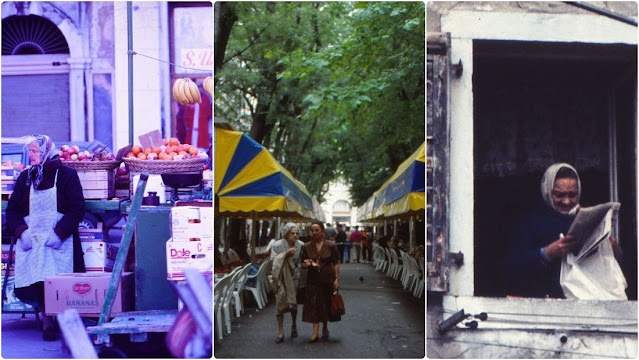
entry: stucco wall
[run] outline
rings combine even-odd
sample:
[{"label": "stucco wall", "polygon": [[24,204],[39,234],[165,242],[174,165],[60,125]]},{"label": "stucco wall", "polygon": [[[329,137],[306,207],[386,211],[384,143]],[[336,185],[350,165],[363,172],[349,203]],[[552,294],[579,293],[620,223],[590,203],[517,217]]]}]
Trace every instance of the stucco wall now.
[{"label": "stucco wall", "polygon": [[[503,12],[527,12],[551,14],[590,14],[593,16],[601,16],[577,7],[560,2],[435,2],[431,1],[427,3],[427,31],[441,31],[440,17],[444,14],[453,11]],[[607,2],[586,2],[590,5],[596,6],[616,13],[628,17],[637,18],[637,3],[630,1],[609,1]]]}]

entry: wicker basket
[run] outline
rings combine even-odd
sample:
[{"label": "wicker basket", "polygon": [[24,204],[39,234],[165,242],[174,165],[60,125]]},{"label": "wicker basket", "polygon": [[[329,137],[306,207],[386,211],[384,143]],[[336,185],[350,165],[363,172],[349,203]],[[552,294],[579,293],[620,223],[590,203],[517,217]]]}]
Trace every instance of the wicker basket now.
[{"label": "wicker basket", "polygon": [[197,172],[202,171],[207,159],[205,158],[200,158],[180,160],[142,160],[130,158],[125,158],[124,161],[130,172],[147,172],[151,174],[183,173],[190,172]]},{"label": "wicker basket", "polygon": [[77,170],[111,170],[115,169],[120,166],[121,161],[117,161],[61,161],[64,165],[75,168]]}]

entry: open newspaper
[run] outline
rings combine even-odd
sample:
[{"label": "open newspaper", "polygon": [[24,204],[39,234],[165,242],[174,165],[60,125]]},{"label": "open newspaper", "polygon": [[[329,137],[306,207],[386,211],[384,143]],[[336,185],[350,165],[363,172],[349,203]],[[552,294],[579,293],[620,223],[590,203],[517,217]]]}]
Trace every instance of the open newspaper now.
[{"label": "open newspaper", "polygon": [[612,231],[612,226],[616,217],[621,204],[617,202],[610,202],[590,207],[581,208],[577,214],[567,234],[573,234],[578,241],[578,245],[573,250],[573,254],[578,260],[589,255],[596,250],[596,248],[603,240],[607,240],[610,236]]}]

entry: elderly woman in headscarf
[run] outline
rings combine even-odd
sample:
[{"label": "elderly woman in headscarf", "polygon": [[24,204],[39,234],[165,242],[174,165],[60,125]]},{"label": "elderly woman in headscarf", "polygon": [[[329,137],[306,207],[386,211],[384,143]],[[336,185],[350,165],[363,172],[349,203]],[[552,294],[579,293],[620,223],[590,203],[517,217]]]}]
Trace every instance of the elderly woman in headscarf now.
[{"label": "elderly woman in headscarf", "polygon": [[508,238],[509,243],[502,265],[502,270],[509,295],[537,297],[565,298],[560,285],[560,274],[562,257],[568,254],[576,245],[576,240],[572,235],[568,235],[568,231],[578,210],[581,191],[581,185],[578,173],[571,165],[564,163],[557,163],[549,167],[546,171],[541,182],[541,200],[538,206],[523,215],[514,225]]},{"label": "elderly woman in headscarf", "polygon": [[298,336],[296,325],[297,307],[296,290],[299,284],[300,272],[300,258],[302,251],[303,242],[298,240],[299,234],[299,229],[296,224],[289,222],[282,227],[281,233],[283,238],[275,242],[271,247],[272,273],[270,277],[272,280],[273,288],[276,298],[276,316],[278,327],[278,335],[276,339],[276,343],[281,343],[284,339],[283,323],[284,313],[290,312],[292,320],[291,333],[291,339]]},{"label": "elderly woman in headscarf", "polygon": [[84,215],[84,201],[81,184],[75,169],[63,165],[59,158],[54,142],[47,135],[35,135],[27,138],[25,147],[30,163],[28,168],[19,175],[6,209],[7,226],[17,240],[15,248],[16,253],[15,268],[15,295],[22,301],[38,307],[43,314],[43,339],[49,341],[57,340],[59,334],[54,318],[45,315],[44,298],[44,278],[55,274],[85,271],[78,230],[78,226]]}]

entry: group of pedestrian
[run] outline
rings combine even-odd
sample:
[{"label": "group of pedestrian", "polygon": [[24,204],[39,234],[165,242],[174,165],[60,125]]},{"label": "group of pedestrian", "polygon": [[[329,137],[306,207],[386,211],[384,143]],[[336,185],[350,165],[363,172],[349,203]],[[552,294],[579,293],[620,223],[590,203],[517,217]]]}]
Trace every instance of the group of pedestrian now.
[{"label": "group of pedestrian", "polygon": [[[305,243],[299,240],[299,229],[294,223],[287,223],[282,229],[283,239],[274,243],[271,249],[271,259],[273,260],[272,275],[273,286],[276,294],[276,316],[278,327],[278,335],[275,343],[281,343],[284,339],[283,323],[284,313],[290,312],[292,321],[291,332],[291,339],[298,336],[296,322],[298,301],[297,297],[303,295],[303,302],[302,321],[313,324],[312,335],[307,342],[312,343],[319,342],[319,323],[323,323],[321,339],[329,338],[328,321],[340,321],[339,317],[331,316],[331,306],[333,294],[339,289],[340,272],[338,248],[334,241],[330,239],[337,235],[327,238],[324,223],[314,221],[311,225],[311,234],[312,240]],[[305,285],[300,293],[300,282]]]}]

